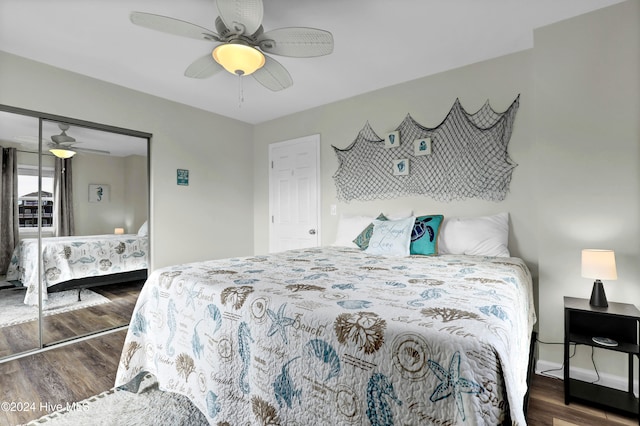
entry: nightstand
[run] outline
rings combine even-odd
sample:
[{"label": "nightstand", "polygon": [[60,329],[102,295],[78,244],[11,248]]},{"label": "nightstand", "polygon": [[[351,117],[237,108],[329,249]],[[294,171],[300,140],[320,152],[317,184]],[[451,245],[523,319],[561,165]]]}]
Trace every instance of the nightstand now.
[{"label": "nightstand", "polygon": [[[638,416],[640,412],[640,400],[633,395],[634,372],[633,359],[634,355],[640,357],[639,335],[640,311],[633,304],[617,303],[609,302],[609,306],[605,308],[592,307],[587,299],[564,297],[565,336],[564,341],[564,383],[565,405],[572,401],[577,401],[591,404]],[[571,343],[586,345],[628,354],[628,391],[623,391],[570,378],[570,367],[569,348]],[[607,337],[618,342],[618,346],[607,346],[593,342],[592,337]],[[640,381],[640,370],[637,377]]]}]

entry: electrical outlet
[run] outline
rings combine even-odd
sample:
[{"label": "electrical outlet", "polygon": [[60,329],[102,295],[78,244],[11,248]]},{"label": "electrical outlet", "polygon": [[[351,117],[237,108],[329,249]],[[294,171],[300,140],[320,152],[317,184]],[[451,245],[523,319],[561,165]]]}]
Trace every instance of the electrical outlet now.
[{"label": "electrical outlet", "polygon": [[336,216],[337,214],[337,205],[333,204],[330,207],[330,213],[332,216]]}]

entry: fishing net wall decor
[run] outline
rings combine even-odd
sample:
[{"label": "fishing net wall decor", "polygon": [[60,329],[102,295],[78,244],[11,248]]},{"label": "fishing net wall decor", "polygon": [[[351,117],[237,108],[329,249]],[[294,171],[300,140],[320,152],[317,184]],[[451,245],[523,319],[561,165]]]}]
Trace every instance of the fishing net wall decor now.
[{"label": "fishing net wall decor", "polygon": [[399,141],[393,141],[396,146],[387,148],[391,141],[379,137],[367,122],[351,145],[344,149],[333,146],[339,162],[338,170],[333,177],[336,183],[338,199],[343,201],[385,199],[411,195],[427,195],[438,201],[448,201],[475,198],[493,201],[502,201],[506,197],[513,169],[518,165],[509,158],[507,150],[519,101],[519,95],[506,111],[499,113],[493,110],[488,101],[474,114],[467,113],[457,99],[445,119],[436,128],[429,128],[419,125],[409,114],[391,135],[399,136]]}]

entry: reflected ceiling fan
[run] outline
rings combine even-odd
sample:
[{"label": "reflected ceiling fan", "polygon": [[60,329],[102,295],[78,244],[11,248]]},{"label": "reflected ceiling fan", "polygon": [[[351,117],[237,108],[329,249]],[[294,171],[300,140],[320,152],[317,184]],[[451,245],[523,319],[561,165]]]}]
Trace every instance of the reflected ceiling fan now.
[{"label": "reflected ceiling fan", "polygon": [[70,136],[66,133],[70,126],[65,123],[58,123],[58,126],[62,132],[60,134],[51,136],[51,142],[46,143],[50,152],[59,158],[71,158],[78,152],[82,152],[102,154],[110,154],[110,151],[76,147],[75,145],[79,143],[76,139]]},{"label": "reflected ceiling fan", "polygon": [[185,71],[184,75],[193,78],[206,78],[214,75],[224,69],[239,76],[252,75],[260,84],[273,91],[278,91],[291,86],[293,81],[288,71],[277,61],[264,53],[292,57],[303,58],[327,55],[333,52],[333,37],[330,32],[318,29],[302,27],[287,27],[264,32],[262,25],[263,13],[263,0],[216,0],[219,15],[215,21],[216,32],[185,21],[169,17],[142,12],[132,12],[130,18],[133,23],[140,26],[176,35],[209,41],[217,44],[212,52],[195,60]]}]

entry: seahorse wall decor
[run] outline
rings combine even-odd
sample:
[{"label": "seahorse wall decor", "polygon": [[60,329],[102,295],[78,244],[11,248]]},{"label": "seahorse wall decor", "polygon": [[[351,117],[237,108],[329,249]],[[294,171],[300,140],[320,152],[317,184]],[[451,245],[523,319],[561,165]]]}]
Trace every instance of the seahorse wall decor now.
[{"label": "seahorse wall decor", "polygon": [[[443,122],[434,128],[423,127],[408,114],[396,130],[399,135],[399,143],[385,147],[385,139],[377,135],[368,122],[349,146],[343,149],[333,146],[339,163],[338,169],[333,177],[336,185],[338,199],[342,201],[385,199],[416,195],[425,195],[441,202],[474,198],[492,201],[503,201],[509,189],[512,173],[517,164],[512,161],[507,151],[519,102],[519,94],[508,109],[501,113],[494,111],[488,101],[476,112],[472,114],[465,111],[457,98]],[[408,159],[408,173],[397,173],[393,168],[396,161]]]}]

